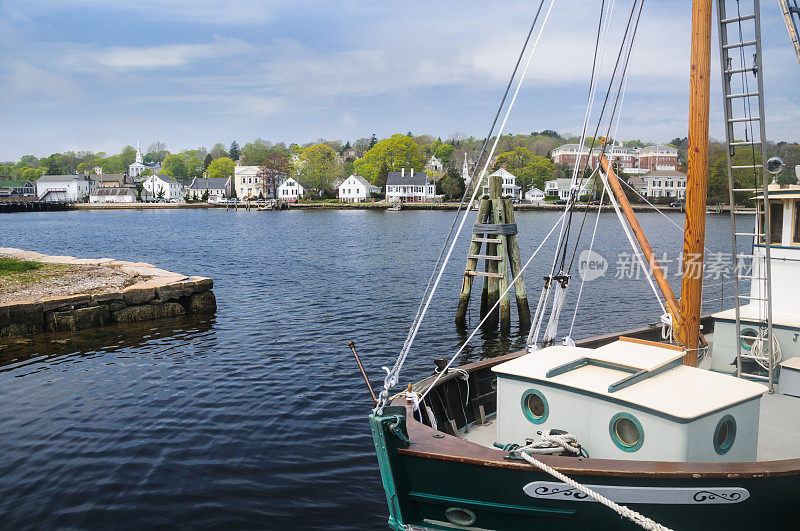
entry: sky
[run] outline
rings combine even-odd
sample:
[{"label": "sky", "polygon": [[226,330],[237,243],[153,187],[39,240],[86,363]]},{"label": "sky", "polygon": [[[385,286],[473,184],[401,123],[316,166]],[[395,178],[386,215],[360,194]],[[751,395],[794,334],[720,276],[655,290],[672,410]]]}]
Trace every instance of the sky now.
[{"label": "sky", "polygon": [[[41,156],[68,150],[119,152],[123,146],[163,141],[171,151],[236,141],[241,145],[256,139],[303,143],[321,138],[346,140],[404,132],[484,137],[538,5],[537,1],[515,0],[493,3],[466,0],[429,2],[274,0],[0,0],[0,160],[15,160],[26,153]],[[662,142],[687,135],[690,2],[676,0],[646,1],[632,55],[617,137]],[[522,133],[550,129],[577,134],[582,130],[600,1],[556,0],[505,132]],[[762,10],[768,139],[797,141],[800,101],[796,96],[800,70],[775,2],[764,2]],[[607,80],[632,0],[617,0],[614,5],[601,78]],[[712,50],[712,137],[723,138],[717,49]]]}]

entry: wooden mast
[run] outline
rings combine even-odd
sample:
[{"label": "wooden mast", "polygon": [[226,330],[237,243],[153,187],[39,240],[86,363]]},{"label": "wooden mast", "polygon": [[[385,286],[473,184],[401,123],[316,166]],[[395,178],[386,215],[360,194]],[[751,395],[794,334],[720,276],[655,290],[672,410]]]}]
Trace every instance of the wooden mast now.
[{"label": "wooden mast", "polygon": [[680,305],[681,322],[679,336],[685,339],[684,346],[687,350],[684,359],[684,364],[697,367],[702,292],[706,207],[710,88],[710,68],[712,9],[712,0],[694,0],[692,4],[692,35],[690,57],[690,93],[688,147],[688,168],[687,175],[682,287]]}]

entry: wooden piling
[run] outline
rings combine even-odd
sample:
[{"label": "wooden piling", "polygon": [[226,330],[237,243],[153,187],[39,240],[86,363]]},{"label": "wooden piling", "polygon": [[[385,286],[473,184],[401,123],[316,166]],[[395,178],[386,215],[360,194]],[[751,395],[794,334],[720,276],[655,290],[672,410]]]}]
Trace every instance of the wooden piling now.
[{"label": "wooden piling", "polygon": [[[478,259],[469,257],[479,255],[481,250],[482,242],[479,240],[485,235],[481,234],[474,234],[470,245],[468,257],[456,314],[456,324],[463,326],[466,324],[466,318],[472,285],[475,276],[469,273],[476,271]],[[487,199],[481,199],[479,212],[477,218],[478,222],[485,222],[490,204]],[[476,242],[476,237],[479,238]]]},{"label": "wooden piling", "polygon": [[[517,234],[509,234],[507,238],[508,259],[512,278],[516,278],[514,285],[515,297],[519,320],[521,328],[526,329],[530,327],[531,317],[527,294],[522,273],[522,263],[518,245]],[[506,215],[506,223],[515,224],[515,216],[510,198],[503,199]]]}]

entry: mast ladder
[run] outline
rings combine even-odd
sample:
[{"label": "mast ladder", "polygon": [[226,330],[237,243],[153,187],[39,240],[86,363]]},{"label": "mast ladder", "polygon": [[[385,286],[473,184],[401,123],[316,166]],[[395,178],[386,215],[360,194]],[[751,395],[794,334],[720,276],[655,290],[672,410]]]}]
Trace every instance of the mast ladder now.
[{"label": "mast ladder", "polygon": [[[763,73],[759,0],[717,0],[718,29],[727,151],[727,165],[734,267],[733,278],[737,342],[736,375],[767,380],[770,390],[774,389],[775,371],[775,356],[772,350],[772,306],[770,250],[771,242],[769,194],[768,188],[770,177],[766,170],[767,147],[764,118]],[[736,231],[736,193],[758,197],[754,232]],[[758,368],[749,352],[742,352],[745,339],[749,341],[763,341],[763,350],[767,354],[769,371],[766,377],[757,373]],[[758,327],[759,337],[742,335],[742,310],[744,306],[756,312],[748,312],[747,324]],[[750,295],[742,295],[741,290],[743,281],[750,281]],[[751,255],[739,254],[740,245],[750,245]],[[737,93],[732,88],[732,82],[741,82],[741,88]],[[745,274],[745,261],[750,258],[750,275]],[[743,368],[743,362],[754,368],[747,373]],[[742,150],[736,160],[737,148]]]}]

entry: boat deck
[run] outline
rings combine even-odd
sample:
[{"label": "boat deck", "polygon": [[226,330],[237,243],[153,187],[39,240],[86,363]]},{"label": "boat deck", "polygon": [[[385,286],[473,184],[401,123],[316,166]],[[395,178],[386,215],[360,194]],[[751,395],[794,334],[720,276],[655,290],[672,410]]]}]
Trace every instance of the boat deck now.
[{"label": "boat deck", "polygon": [[[800,458],[800,398],[775,393],[764,395],[761,400],[761,408],[759,426],[758,461],[767,461],[794,458]],[[496,438],[496,422],[493,414],[484,425],[473,424],[459,432],[459,437],[470,442],[486,447],[492,448]],[[496,441],[504,443],[514,442],[519,444],[524,441]],[[531,436],[535,436],[536,430],[532,430]]]}]

